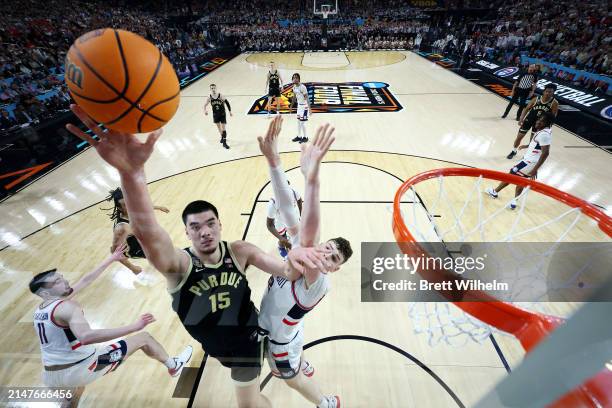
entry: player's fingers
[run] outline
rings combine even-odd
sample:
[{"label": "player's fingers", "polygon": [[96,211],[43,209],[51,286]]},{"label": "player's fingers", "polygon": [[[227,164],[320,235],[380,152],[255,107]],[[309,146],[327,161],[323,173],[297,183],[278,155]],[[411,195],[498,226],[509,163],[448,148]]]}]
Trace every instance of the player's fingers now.
[{"label": "player's fingers", "polygon": [[316,267],[317,270],[321,271],[325,271],[325,268],[324,259],[319,257],[314,253],[312,253],[311,255],[310,253],[311,260]]},{"label": "player's fingers", "polygon": [[71,133],[77,137],[78,137],[93,146],[96,146],[99,142],[86,133],[84,132],[74,125],[70,123],[66,125],[66,129]]},{"label": "player's fingers", "polygon": [[164,131],[160,128],[153,132],[148,135],[145,144],[150,147],[152,147],[161,136],[163,132]]},{"label": "player's fingers", "polygon": [[333,136],[334,128],[331,128],[331,132],[328,133],[323,141],[322,145],[321,147],[324,152],[327,152],[335,140],[335,137]]},{"label": "player's fingers", "polygon": [[103,135],[103,131],[97,123],[93,119],[89,117],[81,107],[76,104],[71,104],[70,107],[71,111],[91,130],[100,137]]},{"label": "player's fingers", "polygon": [[314,145],[320,148],[327,133],[328,128],[330,127],[330,123],[326,123],[321,127],[320,128],[320,132],[317,133],[317,136],[315,140]]}]

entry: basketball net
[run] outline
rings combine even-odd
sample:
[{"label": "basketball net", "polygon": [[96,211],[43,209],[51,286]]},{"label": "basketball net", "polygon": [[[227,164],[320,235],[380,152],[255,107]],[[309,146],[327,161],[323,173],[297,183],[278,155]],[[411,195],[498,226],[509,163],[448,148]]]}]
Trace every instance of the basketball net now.
[{"label": "basketball net", "polygon": [[[612,219],[599,209],[589,203],[549,186],[526,178],[489,170],[461,168],[448,168],[421,173],[407,180],[399,189],[394,199],[393,230],[398,244],[404,253],[413,256],[427,253],[422,242],[505,242],[526,241],[541,242],[544,230],[549,238],[554,225],[555,239],[547,238],[549,249],[543,253],[539,252],[532,262],[533,269],[524,274],[533,278],[526,285],[542,282],[544,261],[562,242],[570,240],[577,225],[597,223],[595,229],[607,243],[612,236]],[[497,301],[486,293],[474,291],[469,298],[484,300],[479,302],[423,302],[410,304],[409,313],[415,332],[426,335],[430,345],[445,344],[460,346],[472,341],[480,343],[489,338],[492,333],[502,333],[515,336],[526,351],[531,350],[564,320],[547,314],[543,304],[534,302],[514,303]],[[514,185],[523,186],[524,190],[517,199],[519,207],[512,213],[508,208],[511,200],[494,202],[498,207],[491,212],[484,209],[492,206],[483,201],[490,199],[485,193],[486,187],[493,187],[492,180],[511,183],[504,193],[512,198]],[[525,221],[530,201],[540,203],[534,195],[558,204],[562,209],[546,219],[539,219],[537,224]],[[595,406],[590,395],[599,385],[592,379],[580,388],[566,395],[561,401],[565,403],[575,401],[586,402],[588,406]],[[505,273],[517,275],[529,263],[522,253],[499,261],[505,265],[493,264]],[[415,187],[427,180],[427,210]],[[461,177],[463,198],[458,196],[457,189],[450,195],[447,184],[456,182]],[[580,279],[580,269],[577,274],[560,283],[559,287],[575,285]],[[430,281],[440,278],[420,271],[421,276]],[[494,224],[504,216],[503,232],[499,234],[500,223]],[[402,208],[402,199],[412,203],[410,208]],[[440,220],[435,214],[444,214],[444,224]]]}]

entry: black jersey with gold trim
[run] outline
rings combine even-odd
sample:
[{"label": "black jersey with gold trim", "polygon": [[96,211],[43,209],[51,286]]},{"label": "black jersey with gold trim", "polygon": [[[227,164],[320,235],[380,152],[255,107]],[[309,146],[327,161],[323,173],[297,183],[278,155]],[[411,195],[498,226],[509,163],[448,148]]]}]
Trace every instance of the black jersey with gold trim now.
[{"label": "black jersey with gold trim", "polygon": [[531,122],[535,123],[536,120],[545,112],[551,112],[553,103],[557,100],[553,97],[547,102],[543,102],[541,96],[538,96],[535,103],[530,110],[526,119],[527,122]]},{"label": "black jersey with gold trim", "polygon": [[225,116],[226,112],[225,111],[225,106],[220,94],[218,94],[217,98],[215,98],[211,95],[210,94],[210,99],[214,116]]},{"label": "black jersey with gold trim", "polygon": [[280,87],[280,77],[278,71],[275,71],[273,74],[270,70],[269,73],[269,89],[274,90],[279,89]]},{"label": "black jersey with gold trim", "polygon": [[172,307],[191,336],[202,344],[204,349],[213,356],[220,354],[225,350],[247,340],[257,329],[258,325],[257,310],[250,298],[251,291],[246,277],[231,251],[229,244],[225,241],[220,242],[221,257],[220,261],[213,265],[203,264],[190,248],[184,248],[190,258],[190,268],[177,287],[169,291],[172,297]]},{"label": "black jersey with gold trim", "polygon": [[[135,259],[142,258],[147,258],[141,245],[137,239],[132,233],[126,237],[127,248],[124,253],[129,258]],[[129,224],[129,219],[122,216],[120,216],[115,222],[114,227],[121,223]]]}]

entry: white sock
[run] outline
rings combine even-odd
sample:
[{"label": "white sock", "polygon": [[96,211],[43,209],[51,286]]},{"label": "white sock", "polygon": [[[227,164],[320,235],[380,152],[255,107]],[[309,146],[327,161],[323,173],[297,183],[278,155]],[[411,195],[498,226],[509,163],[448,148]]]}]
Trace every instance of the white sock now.
[{"label": "white sock", "polygon": [[297,123],[298,132],[297,130],[297,136],[300,137],[302,132],[302,121],[298,120]]},{"label": "white sock", "polygon": [[513,151],[515,153],[519,152],[518,151],[518,149],[517,148],[513,148],[512,152]]},{"label": "white sock", "polygon": [[174,358],[170,357],[169,360],[168,358],[164,364],[168,369],[175,369],[177,365],[176,361]]},{"label": "white sock", "polygon": [[299,222],[298,208],[293,205],[294,198],[293,197],[293,193],[287,181],[286,175],[281,166],[271,168],[269,168],[270,173],[270,177],[275,199],[276,199],[281,217],[281,219],[289,229],[290,228],[297,226]]},{"label": "white sock", "polygon": [[301,123],[303,137],[305,138],[307,137],[306,132],[305,123],[304,121],[300,121],[300,125]]}]

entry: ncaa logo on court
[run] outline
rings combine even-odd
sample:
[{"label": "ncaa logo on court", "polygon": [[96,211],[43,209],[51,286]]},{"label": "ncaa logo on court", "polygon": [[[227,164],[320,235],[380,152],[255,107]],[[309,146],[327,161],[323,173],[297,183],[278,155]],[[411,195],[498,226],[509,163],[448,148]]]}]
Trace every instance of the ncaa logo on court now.
[{"label": "ncaa logo on court", "polygon": [[[403,108],[390,90],[389,84],[377,81],[353,82],[329,83],[315,82],[303,83],[307,89],[312,112],[317,113],[379,112],[397,112]],[[293,98],[292,85],[285,85],[281,92],[279,112],[284,113],[295,113],[296,109],[290,105]],[[257,99],[250,108],[248,114],[268,114],[268,96],[265,95]],[[273,101],[272,110],[276,107]]]},{"label": "ncaa logo on court", "polygon": [[505,77],[510,76],[518,72],[520,68],[516,67],[505,67],[494,72],[495,75],[501,77]]},{"label": "ncaa logo on court", "polygon": [[612,120],[612,105],[610,105],[602,109],[600,113],[602,117],[606,118],[604,119]]}]

